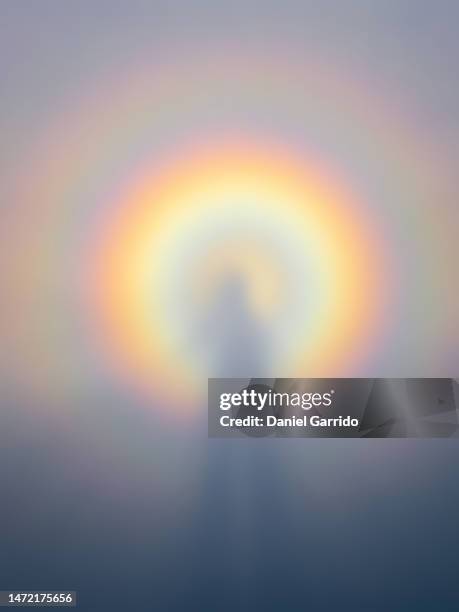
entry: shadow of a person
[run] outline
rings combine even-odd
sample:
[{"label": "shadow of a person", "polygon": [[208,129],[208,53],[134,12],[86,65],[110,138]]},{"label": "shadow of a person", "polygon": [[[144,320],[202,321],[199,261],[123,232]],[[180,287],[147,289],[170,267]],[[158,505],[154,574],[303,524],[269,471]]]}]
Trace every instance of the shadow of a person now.
[{"label": "shadow of a person", "polygon": [[210,308],[205,314],[204,323],[204,339],[210,359],[209,369],[211,377],[242,378],[249,378],[255,376],[262,376],[267,367],[266,338],[259,320],[250,305],[247,287],[245,282],[241,275],[233,273],[224,279]]}]

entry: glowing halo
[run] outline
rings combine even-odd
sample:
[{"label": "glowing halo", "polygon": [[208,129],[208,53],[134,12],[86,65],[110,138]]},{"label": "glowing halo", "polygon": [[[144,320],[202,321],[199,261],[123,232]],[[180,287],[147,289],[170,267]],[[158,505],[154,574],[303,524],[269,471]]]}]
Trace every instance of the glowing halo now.
[{"label": "glowing halo", "polygon": [[246,278],[249,302],[257,320],[264,320],[271,336],[270,373],[317,376],[332,372],[363,350],[380,328],[384,289],[380,284],[382,255],[378,248],[379,240],[356,202],[342,185],[278,147],[263,147],[243,142],[224,142],[200,148],[170,163],[168,168],[144,177],[122,195],[110,224],[104,226],[98,243],[93,286],[97,288],[97,299],[104,344],[143,387],[153,386],[157,392],[182,385],[187,393],[203,387],[210,371],[204,359],[200,361],[186,338],[195,321],[189,311],[200,312],[211,300],[220,279],[232,271]]},{"label": "glowing halo", "polygon": [[[121,342],[125,320],[117,321],[108,296],[100,296],[114,270],[108,264],[116,226],[124,246],[128,235],[116,219],[125,219],[129,229],[140,212],[138,194],[154,193],[153,187],[171,183],[194,167],[201,179],[209,175],[208,159],[220,160],[260,178],[248,221],[252,238],[236,237],[237,249],[229,247],[234,236],[213,244],[205,222],[230,227],[241,215],[218,215],[218,207],[196,208],[194,215],[186,215],[187,206],[170,207],[174,214],[158,216],[164,236],[170,227],[168,248],[160,249],[160,240],[152,253],[170,257],[157,279],[168,301],[166,320],[177,322],[177,311],[169,305],[187,302],[190,316],[178,322],[192,328],[192,314],[210,308],[220,281],[232,267],[241,271],[249,288],[248,301],[261,325],[276,333],[277,375],[376,376],[450,374],[448,364],[457,347],[457,292],[453,283],[455,255],[455,209],[449,204],[454,183],[446,157],[429,140],[403,96],[373,75],[342,70],[332,62],[301,58],[290,51],[270,48],[259,54],[230,49],[210,55],[192,52],[162,61],[128,61],[94,81],[89,79],[42,122],[8,180],[5,203],[8,220],[2,228],[2,285],[12,312],[4,317],[2,335],[5,352],[5,377],[22,393],[59,406],[74,393],[128,393],[130,398],[164,412],[170,400],[170,386],[162,376],[174,366],[195,383],[205,372],[193,375],[189,368],[189,348],[185,347],[179,361],[169,339],[170,354],[136,353],[138,345]],[[327,239],[316,249],[301,209],[285,193],[285,176],[296,177],[297,194],[311,189],[326,190],[330,208],[343,212],[342,233],[353,237],[343,262],[366,250],[365,283],[345,300],[367,291],[369,309],[354,335],[350,325],[340,327],[343,348],[346,328],[349,332],[348,355],[338,349],[337,339],[322,329],[321,349],[313,358],[307,348],[326,318],[312,315],[327,287],[335,287],[335,295],[350,272],[343,267],[336,285],[327,282],[326,262],[320,261]],[[315,293],[317,301],[303,300],[293,279],[308,278],[308,286],[320,277],[310,271],[322,265],[324,273]],[[164,327],[158,335],[154,308],[142,321],[146,337],[183,334],[184,330]],[[277,296],[294,284],[290,318]],[[276,206],[266,207],[265,193],[281,193]],[[149,392],[140,395],[124,381],[131,379]],[[376,327],[365,336],[363,330],[372,315]],[[310,314],[297,326],[302,304]],[[154,286],[154,267],[139,266],[153,277],[148,286]],[[293,344],[306,350],[296,359]],[[179,270],[191,265],[186,277]],[[136,293],[145,302],[146,290]]]}]

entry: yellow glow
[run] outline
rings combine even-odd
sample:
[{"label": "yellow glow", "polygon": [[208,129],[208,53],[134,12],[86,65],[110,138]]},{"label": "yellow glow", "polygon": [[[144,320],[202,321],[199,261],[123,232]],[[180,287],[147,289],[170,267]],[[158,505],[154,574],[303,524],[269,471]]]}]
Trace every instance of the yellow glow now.
[{"label": "yellow glow", "polygon": [[173,388],[175,394],[188,393],[205,385],[206,370],[187,348],[174,319],[174,308],[183,308],[198,311],[207,308],[219,290],[221,280],[234,271],[246,280],[249,302],[254,316],[291,334],[279,375],[302,376],[332,376],[348,357],[351,348],[358,352],[369,340],[370,329],[381,314],[381,288],[377,287],[380,264],[375,233],[360,216],[357,202],[329,177],[281,151],[269,151],[238,143],[196,151],[179,159],[131,186],[120,198],[117,217],[104,230],[95,261],[94,279],[105,339],[117,362],[144,387],[166,394]]}]

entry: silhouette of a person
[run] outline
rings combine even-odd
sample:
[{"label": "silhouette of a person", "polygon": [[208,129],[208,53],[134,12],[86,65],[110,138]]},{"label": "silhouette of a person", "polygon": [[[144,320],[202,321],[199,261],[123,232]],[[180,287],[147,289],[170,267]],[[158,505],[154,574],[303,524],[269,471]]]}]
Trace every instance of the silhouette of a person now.
[{"label": "silhouette of a person", "polygon": [[223,280],[211,307],[205,317],[204,331],[205,341],[210,359],[210,375],[214,377],[233,377],[248,378],[256,376],[262,376],[266,367],[266,342],[260,323],[249,302],[247,288],[243,278],[238,274],[232,274]]}]

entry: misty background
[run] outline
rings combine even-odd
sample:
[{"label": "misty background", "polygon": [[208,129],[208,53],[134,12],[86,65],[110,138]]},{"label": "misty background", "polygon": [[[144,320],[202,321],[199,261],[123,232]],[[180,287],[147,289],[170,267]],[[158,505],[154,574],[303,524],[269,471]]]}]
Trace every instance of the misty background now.
[{"label": "misty background", "polygon": [[[218,56],[217,73],[235,80],[222,57],[235,55],[242,66],[254,57],[266,59],[267,71],[281,70],[276,60],[283,54],[367,83],[372,95],[405,119],[417,136],[414,148],[436,177],[423,183],[420,159],[411,160],[416,189],[428,194],[426,208],[436,219],[436,243],[426,231],[407,190],[386,204],[394,217],[407,206],[406,225],[396,226],[400,262],[414,240],[424,245],[420,299],[403,308],[392,333],[397,339],[371,363],[375,376],[399,369],[395,375],[457,376],[457,245],[441,236],[458,233],[457,186],[459,82],[457,74],[459,4],[452,2],[397,1],[253,2],[32,2],[3,0],[0,4],[0,59],[2,79],[0,106],[1,287],[2,321],[0,328],[0,478],[1,502],[0,589],[22,590],[76,590],[81,610],[360,610],[457,610],[458,481],[456,476],[459,451],[456,440],[356,440],[286,439],[208,440],[205,404],[199,405],[191,418],[166,399],[141,397],[114,376],[94,353],[75,284],[63,282],[56,266],[63,260],[70,277],[77,263],[73,246],[86,237],[81,202],[95,202],[96,181],[82,173],[77,182],[85,192],[77,197],[63,187],[53,209],[42,195],[58,184],[60,158],[68,155],[75,167],[99,145],[91,139],[92,130],[116,104],[129,80],[117,76],[141,72],[140,81],[155,84],[157,65],[184,65],[183,78],[199,79],[186,68],[190,59]],[[286,141],[304,138],[296,115],[289,121],[281,98],[289,92],[259,92],[252,109],[241,88],[223,111],[218,96],[207,101],[202,111],[197,93],[190,112],[186,99],[174,100],[174,116],[154,141],[159,151],[201,131],[228,129],[283,134]],[[238,281],[230,278],[204,324],[220,375],[241,375],[240,368],[255,368],[263,364],[266,336],[249,309]],[[307,128],[317,150],[359,175],[368,193],[396,192],[398,157],[394,154],[391,167],[376,150],[363,165],[365,146],[350,146],[361,130],[353,117],[339,116],[340,100],[334,99],[334,113],[314,111]],[[111,159],[111,143],[104,144],[107,176],[139,161],[152,142],[150,131],[146,140],[126,140],[123,161]],[[83,108],[81,143],[70,121]],[[429,292],[430,278],[442,278],[445,293]],[[279,110],[279,117],[256,106],[263,97]],[[42,179],[41,152],[48,168],[58,169]],[[427,333],[433,315],[445,324]],[[102,201],[110,201],[110,180],[105,181]],[[117,125],[134,119],[117,114]],[[65,216],[65,223],[49,221],[57,214]],[[417,265],[413,255],[406,278]],[[47,190],[33,189],[43,179]],[[363,365],[358,375],[370,375]]]}]

